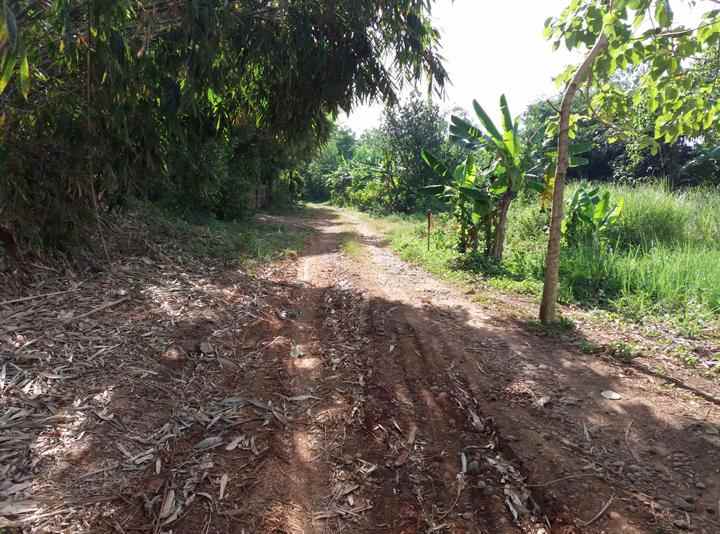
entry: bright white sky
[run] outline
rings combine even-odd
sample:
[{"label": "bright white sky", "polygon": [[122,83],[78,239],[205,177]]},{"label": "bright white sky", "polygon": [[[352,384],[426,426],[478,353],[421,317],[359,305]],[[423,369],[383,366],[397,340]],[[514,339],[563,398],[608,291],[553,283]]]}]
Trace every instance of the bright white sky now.
[{"label": "bright white sky", "polygon": [[[566,65],[572,62],[572,56],[564,49],[553,52],[550,43],[543,38],[544,21],[550,16],[559,15],[569,0],[438,0],[433,11],[435,26],[440,30],[443,47],[442,52],[452,85],[446,88],[445,102],[440,103],[442,110],[448,110],[457,106],[470,110],[474,98],[493,116],[499,106],[500,94],[506,94],[513,115],[520,114],[528,104],[540,97],[553,95],[556,91],[552,78],[561,72]],[[359,107],[348,117],[342,117],[340,122],[347,124],[358,133],[379,125],[384,106],[377,104]]]},{"label": "bright white sky", "polygon": [[[496,119],[499,112],[499,96],[506,93],[512,114],[519,115],[526,106],[540,98],[553,95],[558,91],[552,80],[569,64],[578,62],[578,58],[562,47],[554,52],[549,42],[543,38],[544,21],[550,16],[558,16],[570,0],[438,0],[433,11],[436,27],[441,31],[445,64],[450,76],[452,85],[447,87],[445,101],[440,104],[444,112],[458,106],[470,111],[474,98]],[[383,106],[376,104],[359,107],[348,116],[341,116],[340,122],[349,126],[358,133],[380,124]],[[673,8],[686,7],[675,1]],[[684,14],[676,12],[676,21]]]}]

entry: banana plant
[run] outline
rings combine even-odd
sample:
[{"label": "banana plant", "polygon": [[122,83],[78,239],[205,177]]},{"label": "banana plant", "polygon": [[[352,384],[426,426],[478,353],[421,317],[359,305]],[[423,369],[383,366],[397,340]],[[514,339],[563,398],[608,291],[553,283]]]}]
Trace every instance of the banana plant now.
[{"label": "banana plant", "polygon": [[[474,226],[481,225],[485,227],[486,246],[485,255],[498,261],[502,260],[506,233],[508,212],[511,202],[520,193],[526,190],[542,192],[545,188],[543,181],[534,174],[535,168],[531,168],[519,135],[519,121],[512,118],[506,98],[503,94],[500,99],[500,107],[502,118],[502,129],[498,128],[487,113],[477,101],[473,101],[473,107],[481,126],[476,126],[457,116],[451,116],[450,139],[471,151],[482,150],[490,156],[489,164],[481,168],[474,157],[470,168],[465,162],[462,170],[455,169],[457,173],[466,172],[465,180],[459,187],[462,193],[473,200],[467,204],[473,209],[470,220],[477,220]],[[424,153],[425,160],[438,174],[436,159]]]},{"label": "banana plant", "polygon": [[442,162],[424,149],[421,156],[426,163],[441,179],[444,185],[430,185],[426,189],[437,191],[437,195],[448,203],[451,208],[451,213],[460,226],[458,245],[460,252],[464,253],[470,248],[473,252],[477,252],[479,239],[478,238],[480,228],[494,208],[492,200],[484,185],[485,176],[478,172],[479,168],[475,156],[471,154],[451,172]]},{"label": "banana plant", "polygon": [[583,241],[592,241],[596,247],[600,246],[600,241],[611,228],[616,225],[622,214],[624,206],[624,199],[620,197],[616,203],[612,203],[609,190],[601,191],[599,187],[586,187],[576,189],[568,204],[567,215],[563,221],[562,232],[571,244],[576,244]]}]

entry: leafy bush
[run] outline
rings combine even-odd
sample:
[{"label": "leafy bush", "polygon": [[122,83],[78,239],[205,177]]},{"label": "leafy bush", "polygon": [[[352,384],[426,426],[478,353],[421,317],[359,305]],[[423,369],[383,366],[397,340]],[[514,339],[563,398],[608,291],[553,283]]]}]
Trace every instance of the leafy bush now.
[{"label": "leafy bush", "polygon": [[389,203],[389,199],[383,183],[378,179],[372,179],[361,184],[356,184],[350,188],[346,195],[347,203],[364,211],[379,213],[383,212]]},{"label": "leafy bush", "polygon": [[583,186],[577,188],[569,200],[563,225],[564,233],[570,244],[576,244],[584,242],[592,242],[598,244],[617,223],[620,218],[624,203],[621,197],[617,204],[612,203],[610,197],[610,191],[606,190],[601,192],[599,187]]}]

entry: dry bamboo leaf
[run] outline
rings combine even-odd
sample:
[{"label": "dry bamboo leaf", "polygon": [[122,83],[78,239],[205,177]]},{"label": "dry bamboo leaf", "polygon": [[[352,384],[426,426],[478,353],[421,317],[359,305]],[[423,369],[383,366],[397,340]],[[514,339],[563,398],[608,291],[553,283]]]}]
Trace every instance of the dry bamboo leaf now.
[{"label": "dry bamboo leaf", "polygon": [[162,524],[164,525],[162,526],[167,525],[177,520],[179,516],[179,510],[175,510],[170,517],[168,517]]},{"label": "dry bamboo leaf", "polygon": [[412,424],[405,444],[407,448],[411,448],[414,444],[416,437],[418,429],[417,425],[413,424]]},{"label": "dry bamboo leaf", "polygon": [[282,396],[284,400],[288,401],[297,402],[301,402],[306,401],[311,399],[316,400],[321,400],[321,398],[313,395],[307,394],[306,395],[302,395],[291,397]]},{"label": "dry bamboo leaf", "polygon": [[120,304],[130,299],[130,297],[122,297],[122,298],[109,302],[105,303],[86,312],[75,316],[71,313],[70,317],[62,320],[65,324],[77,321],[80,319],[84,318],[101,311]]},{"label": "dry bamboo leaf", "polygon": [[175,491],[171,488],[166,494],[161,507],[159,514],[159,519],[164,519],[168,517],[173,511],[175,507]]},{"label": "dry bamboo leaf", "polygon": [[241,442],[245,439],[245,434],[234,437],[232,440],[226,447],[225,450],[227,451],[231,451],[237,448]]},{"label": "dry bamboo leaf", "polygon": [[226,487],[229,479],[227,474],[225,472],[220,479],[220,483],[219,500],[223,500],[225,493]]},{"label": "dry bamboo leaf", "polygon": [[31,499],[24,500],[12,501],[0,503],[0,515],[19,515],[35,511],[40,508],[40,503]]},{"label": "dry bamboo leaf", "polygon": [[227,358],[223,357],[218,357],[218,360],[222,368],[236,368],[240,366],[236,363]]},{"label": "dry bamboo leaf", "polygon": [[131,461],[133,461],[133,456],[122,444],[122,443],[117,442],[116,446],[121,453],[127,458]]},{"label": "dry bamboo leaf", "polygon": [[19,483],[13,484],[11,483],[6,486],[0,486],[0,496],[4,497],[8,497],[19,493],[27,489],[32,485],[32,481],[27,481]]},{"label": "dry bamboo leaf", "polygon": [[59,291],[37,295],[20,298],[10,300],[6,301],[0,302],[0,306],[23,302],[63,294],[73,292],[78,290],[79,286],[68,290]]},{"label": "dry bamboo leaf", "polygon": [[219,436],[212,436],[207,438],[206,438],[195,445],[195,449],[210,449],[215,448],[223,444],[223,438]]}]

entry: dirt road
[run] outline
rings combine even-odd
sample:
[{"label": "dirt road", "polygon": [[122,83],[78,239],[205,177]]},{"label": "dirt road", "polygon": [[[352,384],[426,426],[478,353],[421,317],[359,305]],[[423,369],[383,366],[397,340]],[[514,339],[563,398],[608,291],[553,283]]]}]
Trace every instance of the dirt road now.
[{"label": "dirt road", "polygon": [[[301,301],[306,330],[318,330],[311,353],[318,355],[320,372],[312,379],[326,385],[339,368],[353,373],[343,379],[354,403],[344,403],[344,438],[338,457],[378,467],[356,492],[369,509],[350,530],[401,532],[543,532],[660,532],[669,531],[718,532],[717,511],[720,488],[717,384],[702,382],[703,391],[604,358],[583,354],[574,343],[532,333],[505,310],[478,305],[465,294],[400,261],[371,227],[346,212],[323,208],[305,222],[318,230],[299,264],[299,279],[320,294]],[[351,331],[355,337],[347,352],[337,348]],[[327,351],[341,351],[343,356],[329,357]]]},{"label": "dirt road", "polygon": [[[305,250],[254,275],[219,265],[178,263],[162,248],[125,259],[83,286],[56,292],[49,284],[33,289],[57,304],[7,312],[16,325],[5,328],[1,356],[9,358],[0,375],[5,413],[0,414],[0,496],[0,531],[30,532],[222,534],[265,533],[601,533],[720,532],[720,389],[717,383],[695,380],[691,384],[655,370],[581,352],[582,328],[571,336],[549,336],[528,328],[523,301],[511,298],[489,300],[448,285],[399,260],[372,228],[346,211],[315,207],[302,216],[270,218],[276,222],[311,229]],[[57,313],[70,297],[90,311],[59,321]],[[91,301],[91,290],[120,297],[107,304]]]}]

